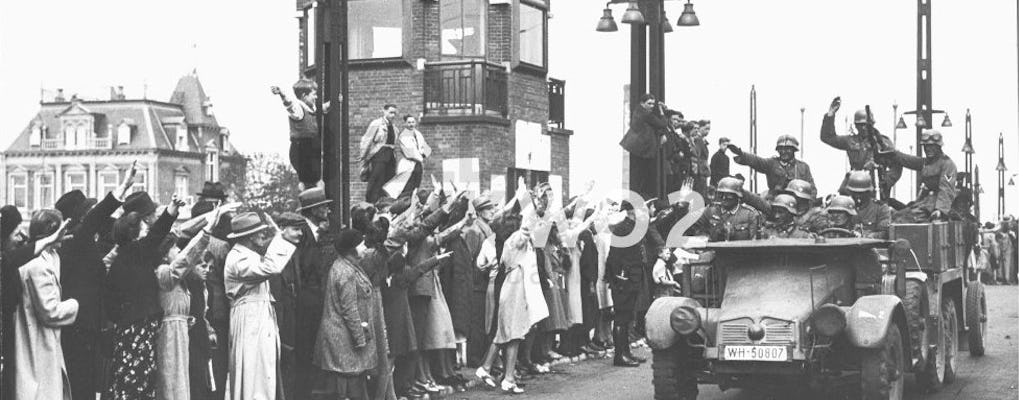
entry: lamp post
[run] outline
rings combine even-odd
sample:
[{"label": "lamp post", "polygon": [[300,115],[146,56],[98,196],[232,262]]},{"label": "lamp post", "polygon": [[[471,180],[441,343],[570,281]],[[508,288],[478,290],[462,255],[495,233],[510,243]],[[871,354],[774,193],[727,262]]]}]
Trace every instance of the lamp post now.
[{"label": "lamp post", "polygon": [[1002,217],[1005,213],[1005,173],[1007,169],[1005,164],[1004,155],[1004,143],[1003,134],[1000,132],[998,143],[998,161],[996,169],[999,183],[998,190],[997,213],[997,217]]},{"label": "lamp post", "polygon": [[805,107],[801,107],[800,110],[801,114],[801,118],[800,133],[801,134],[800,141],[800,152],[802,156],[804,153],[804,126],[805,118],[804,120],[805,112]]},{"label": "lamp post", "polygon": [[[750,127],[750,131],[749,138],[752,154],[757,154],[757,109],[756,90],[754,85],[752,85],[750,95],[750,115],[749,119]],[[753,167],[749,168],[750,183],[749,185],[751,192],[758,193],[758,180]]]},{"label": "lamp post", "polygon": [[349,220],[350,187],[349,180],[349,95],[347,30],[348,14],[348,0],[329,0],[325,1],[327,13],[319,18],[318,40],[322,62],[320,72],[324,82],[321,102],[334,102],[322,119],[323,175],[327,198],[334,200],[329,206],[334,217],[329,219],[331,231],[337,233]]},{"label": "lamp post", "polygon": [[[646,92],[652,94],[660,101],[665,102],[665,33],[672,31],[664,11],[664,0],[611,0],[606,5],[596,28],[597,32],[614,32],[618,30],[610,6],[614,4],[629,3],[620,22],[630,24],[630,110],[635,110],[639,103],[640,97]],[[657,182],[657,197],[664,199],[667,195],[665,185],[664,156],[659,143],[656,172]],[[682,13],[677,21],[677,26],[699,26],[699,21],[693,9],[693,5],[687,0]],[[630,189],[634,191],[638,189],[636,182],[630,181]]]}]

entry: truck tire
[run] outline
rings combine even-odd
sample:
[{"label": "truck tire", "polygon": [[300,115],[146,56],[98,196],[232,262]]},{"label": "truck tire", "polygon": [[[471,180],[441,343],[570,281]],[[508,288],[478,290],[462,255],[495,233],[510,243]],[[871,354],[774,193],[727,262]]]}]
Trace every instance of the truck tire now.
[{"label": "truck tire", "polygon": [[652,349],[652,365],[654,393],[655,400],[689,400],[697,398],[697,387],[696,382],[691,375],[686,374],[683,367],[685,353],[683,347],[678,344],[664,350]]},{"label": "truck tire", "polygon": [[968,282],[965,309],[965,318],[968,330],[968,343],[971,356],[983,356],[985,352],[985,338],[987,331],[987,304],[985,296],[984,287],[979,281]]},{"label": "truck tire", "polygon": [[955,377],[955,368],[956,352],[958,348],[958,340],[957,333],[958,329],[955,306],[952,299],[947,297],[942,301],[942,312],[940,313],[939,324],[936,334],[941,336],[939,345],[934,353],[925,359],[924,370],[917,372],[917,380],[919,387],[923,393],[932,393],[940,390],[944,383],[951,382]]},{"label": "truck tire", "polygon": [[909,332],[905,333],[910,338],[909,342],[911,346],[911,355],[913,359],[916,355],[923,360],[927,357],[927,341],[925,335],[926,318],[928,314],[928,299],[925,284],[919,280],[913,279],[906,279],[906,294],[903,300],[904,307],[906,312]]},{"label": "truck tire", "polygon": [[878,349],[865,349],[861,359],[861,398],[865,400],[902,399],[905,379],[904,373],[906,369],[903,345],[902,332],[896,323],[890,322],[882,348]]}]

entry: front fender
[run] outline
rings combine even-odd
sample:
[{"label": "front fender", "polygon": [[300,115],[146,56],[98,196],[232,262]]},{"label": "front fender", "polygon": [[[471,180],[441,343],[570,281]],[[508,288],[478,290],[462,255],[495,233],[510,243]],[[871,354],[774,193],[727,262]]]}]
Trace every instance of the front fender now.
[{"label": "front fender", "polygon": [[[855,347],[864,348],[881,348],[891,321],[896,322],[898,326],[905,327],[905,315],[900,298],[893,295],[870,295],[859,298],[846,312],[847,325],[844,332],[847,338]],[[908,332],[904,332],[904,337],[907,337]]]},{"label": "front fender", "polygon": [[[696,300],[686,297],[662,297],[655,300],[650,306],[645,318],[645,325],[648,343],[652,349],[657,349],[662,350],[667,349],[674,345],[679,338],[679,334],[671,328],[670,317],[672,312],[679,307],[684,306],[689,306],[699,310],[701,306]],[[706,322],[702,320],[702,324]]]}]

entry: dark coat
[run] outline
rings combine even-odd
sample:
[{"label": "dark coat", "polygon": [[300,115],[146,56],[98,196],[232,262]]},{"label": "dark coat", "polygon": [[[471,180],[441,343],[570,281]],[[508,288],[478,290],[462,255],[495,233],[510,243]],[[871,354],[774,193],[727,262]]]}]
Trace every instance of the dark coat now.
[{"label": "dark coat", "polygon": [[477,271],[475,267],[476,256],[471,251],[467,243],[459,233],[451,236],[443,245],[446,250],[453,252],[452,257],[438,270],[442,288],[451,315],[454,331],[467,337],[472,321],[472,316],[470,311],[474,286],[474,275]]},{"label": "dark coat", "polygon": [[719,180],[727,176],[730,176],[730,159],[724,150],[720,150],[710,157],[710,166],[711,185],[715,186]]},{"label": "dark coat", "polygon": [[333,239],[327,231],[320,232],[319,237],[314,239],[312,230],[305,224],[302,228],[303,236],[291,259],[282,272],[279,284],[282,290],[280,294],[272,292],[278,303],[277,309],[281,342],[288,347],[294,347],[299,361],[310,360],[312,356],[313,346],[323,313],[324,291],[324,280],[333,263],[339,257],[333,245]]},{"label": "dark coat", "polygon": [[130,243],[118,247],[118,254],[113,261],[106,282],[108,296],[105,305],[110,319],[119,326],[125,326],[151,318],[158,318],[164,315],[158,299],[159,287],[155,272],[165,256],[157,249],[170,231],[175,218],[165,211],[151,227],[149,233],[144,237]]},{"label": "dark coat", "polygon": [[[407,241],[408,250],[407,255],[407,260],[410,265],[416,265],[435,255],[438,248],[438,240],[431,234],[448,214],[442,209],[438,209],[417,223],[401,234]],[[435,287],[433,282],[436,271],[430,270],[419,277],[410,288],[409,296],[436,296]]]},{"label": "dark coat", "polygon": [[668,122],[664,116],[658,114],[653,111],[646,111],[642,107],[635,110],[631,118],[629,130],[620,142],[620,146],[632,155],[638,157],[648,159],[652,159],[656,157],[660,142],[661,137],[667,133]]},{"label": "dark coat", "polygon": [[316,336],[314,350],[314,364],[327,371],[349,374],[357,374],[366,372],[376,367],[377,359],[377,346],[382,345],[374,335],[370,322],[372,317],[377,314],[372,284],[368,278],[356,264],[356,257],[344,256],[335,260],[326,278],[322,320]]},{"label": "dark coat", "polygon": [[75,299],[79,305],[77,317],[73,324],[61,330],[62,347],[73,398],[93,397],[97,387],[94,378],[98,367],[96,347],[102,320],[103,288],[107,273],[103,258],[106,254],[97,246],[96,236],[102,224],[122,203],[109,193],[84,216],[76,228],[71,239],[63,242],[58,252],[61,260],[61,276],[62,300]]},{"label": "dark coat", "polygon": [[741,154],[735,157],[735,161],[739,164],[749,166],[759,173],[765,174],[769,189],[775,193],[783,191],[791,179],[800,179],[813,184],[814,182],[810,168],[804,161],[794,159],[790,164],[783,163],[778,157],[764,158],[751,153],[741,152]]}]

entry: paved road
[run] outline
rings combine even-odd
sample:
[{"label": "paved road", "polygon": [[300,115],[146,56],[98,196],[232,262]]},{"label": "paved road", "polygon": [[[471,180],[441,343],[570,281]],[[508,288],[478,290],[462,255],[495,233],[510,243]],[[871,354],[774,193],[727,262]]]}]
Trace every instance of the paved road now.
[{"label": "paved road", "polygon": [[[1019,339],[1018,332],[1018,286],[988,286],[987,290],[989,312],[988,353],[982,358],[973,358],[966,352],[960,352],[958,360],[959,371],[956,381],[948,385],[940,392],[927,395],[918,394],[912,377],[907,381],[906,399],[934,400],[960,399],[971,400],[991,400],[1015,399],[1019,397],[1018,366]],[[514,397],[535,400],[592,399],[643,400],[652,399],[651,372],[649,363],[639,368],[612,368],[609,360],[590,360],[575,364],[568,364],[554,367],[554,374],[524,379],[526,394]],[[723,393],[715,386],[702,384],[700,400],[764,400],[764,395],[747,391],[731,390]],[[506,399],[513,397],[493,391],[484,390],[481,384],[467,392],[448,396],[451,400]]]}]

